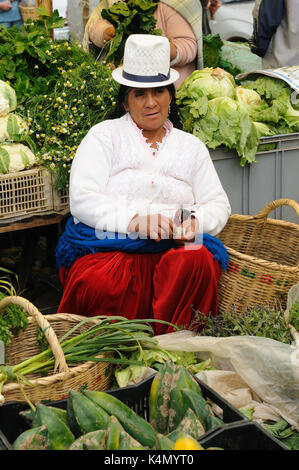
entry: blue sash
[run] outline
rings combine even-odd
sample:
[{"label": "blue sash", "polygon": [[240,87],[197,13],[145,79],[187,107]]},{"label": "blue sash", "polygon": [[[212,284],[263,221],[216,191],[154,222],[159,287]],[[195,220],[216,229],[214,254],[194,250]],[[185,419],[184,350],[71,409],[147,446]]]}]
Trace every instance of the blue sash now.
[{"label": "blue sash", "polygon": [[[96,230],[80,222],[75,224],[72,215],[67,221],[64,233],[60,237],[55,251],[57,268],[59,269],[63,266],[69,268],[75,260],[90,253],[116,251],[121,251],[129,253],[157,253],[169,250],[171,248],[177,248],[178,246],[173,240],[168,239],[157,242],[149,238],[139,238],[137,234],[135,238],[133,233],[129,235],[100,231]],[[214,256],[219,263],[222,269],[225,270],[229,260],[226,248],[220,240],[208,234],[203,234],[202,240],[198,239]]]}]

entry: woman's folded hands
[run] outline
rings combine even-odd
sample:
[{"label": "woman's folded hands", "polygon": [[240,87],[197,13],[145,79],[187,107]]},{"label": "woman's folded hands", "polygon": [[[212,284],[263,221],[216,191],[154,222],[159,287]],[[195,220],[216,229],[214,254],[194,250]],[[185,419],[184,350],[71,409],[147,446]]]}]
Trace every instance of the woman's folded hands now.
[{"label": "woman's folded hands", "polygon": [[177,226],[172,219],[159,213],[156,214],[135,215],[131,220],[128,226],[128,232],[138,232],[141,238],[146,238],[148,237],[158,242],[164,239],[172,239],[179,244],[183,244],[186,242],[192,242],[195,240],[198,233],[199,225],[197,219],[192,215]]}]

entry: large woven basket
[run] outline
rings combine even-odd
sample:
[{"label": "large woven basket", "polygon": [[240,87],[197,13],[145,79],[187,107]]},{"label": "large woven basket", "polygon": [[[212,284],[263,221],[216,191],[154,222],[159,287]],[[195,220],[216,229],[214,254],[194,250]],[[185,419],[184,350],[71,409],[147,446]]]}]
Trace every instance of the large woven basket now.
[{"label": "large woven basket", "polygon": [[[42,329],[53,352],[55,359],[55,368],[46,376],[36,375],[26,376],[32,385],[26,385],[13,382],[7,383],[3,386],[2,393],[6,402],[15,401],[25,401],[25,394],[34,403],[44,400],[54,401],[66,398],[70,389],[79,390],[83,388],[102,391],[110,388],[111,367],[108,363],[88,361],[75,367],[68,367],[58,339],[87,317],[70,314],[62,314],[42,315],[34,305],[24,298],[17,296],[3,298],[0,304],[0,315],[10,303],[18,305],[30,314],[28,328],[12,340],[6,348],[6,365],[15,365],[41,352],[37,340],[37,332],[38,326]],[[73,334],[77,335],[100,321],[92,318],[77,329]]]},{"label": "large woven basket", "polygon": [[224,229],[218,236],[227,248],[230,260],[227,270],[222,272],[218,289],[218,303],[219,313],[233,311],[241,313],[248,308],[264,307],[277,308],[286,308],[287,294],[290,288],[299,281],[299,224],[268,218],[269,213],[279,207],[285,205],[291,207],[299,217],[299,204],[293,200],[287,199],[278,199],[265,206],[258,214],[253,216],[233,214]]}]

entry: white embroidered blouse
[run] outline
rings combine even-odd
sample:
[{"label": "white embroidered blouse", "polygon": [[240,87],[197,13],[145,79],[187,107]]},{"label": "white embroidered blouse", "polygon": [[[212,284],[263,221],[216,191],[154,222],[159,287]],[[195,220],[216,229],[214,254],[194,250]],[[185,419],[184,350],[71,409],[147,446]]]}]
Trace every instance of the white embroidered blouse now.
[{"label": "white embroidered blouse", "polygon": [[119,119],[104,121],[92,127],[82,141],[73,160],[70,177],[70,209],[76,223],[80,221],[96,229],[122,233],[126,233],[129,222],[136,214],[161,213],[172,218],[179,207],[191,210],[200,222],[203,232],[215,235],[219,233],[226,223],[231,212],[230,204],[215,169],[207,148],[197,137],[173,127],[169,121],[165,122],[166,134],[159,148],[153,152],[143,136],[142,132],[134,123],[128,113]]}]

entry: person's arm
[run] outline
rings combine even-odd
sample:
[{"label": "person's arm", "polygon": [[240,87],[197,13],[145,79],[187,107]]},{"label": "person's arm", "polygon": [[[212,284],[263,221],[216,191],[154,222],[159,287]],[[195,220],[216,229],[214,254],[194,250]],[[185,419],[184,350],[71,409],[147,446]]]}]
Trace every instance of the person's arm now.
[{"label": "person's arm", "polygon": [[252,52],[261,57],[264,57],[266,53],[272,38],[281,22],[284,16],[285,8],[285,0],[262,0],[259,7],[257,18],[254,18],[254,28],[253,35],[250,41],[251,49]]},{"label": "person's arm", "polygon": [[101,131],[91,129],[82,141],[78,148],[72,164],[70,179],[70,210],[74,218],[93,228],[112,232],[127,233],[127,228],[130,221],[137,212],[137,208],[129,206],[124,197],[117,196],[119,194],[111,195],[107,194],[107,187],[110,176],[113,154],[113,145],[110,130],[101,126]]},{"label": "person's arm", "polygon": [[199,164],[193,180],[193,191],[195,199],[195,204],[190,209],[198,221],[203,232],[215,236],[223,229],[231,213],[231,207],[229,201],[220,181],[212,161],[208,150],[204,144],[200,142],[199,151]]},{"label": "person's arm", "polygon": [[8,0],[7,1],[1,2],[0,3],[0,10],[5,11],[9,11],[12,7],[11,2]]},{"label": "person's arm", "polygon": [[186,20],[177,12],[172,8],[164,4],[160,3],[161,15],[163,15],[163,33],[170,40],[171,54],[171,65],[175,65],[182,66],[195,60],[197,53],[197,42],[193,30]]},{"label": "person's arm", "polygon": [[98,47],[101,48],[115,35],[115,30],[112,24],[107,21],[107,20],[100,18],[91,25],[89,31],[89,38],[92,43]]}]

